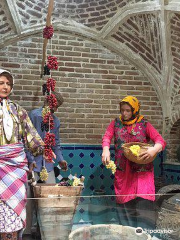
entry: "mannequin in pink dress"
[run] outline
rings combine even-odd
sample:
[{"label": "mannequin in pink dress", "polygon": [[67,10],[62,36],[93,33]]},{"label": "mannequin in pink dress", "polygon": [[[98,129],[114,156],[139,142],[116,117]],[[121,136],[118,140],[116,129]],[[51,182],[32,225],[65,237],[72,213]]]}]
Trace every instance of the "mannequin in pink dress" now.
[{"label": "mannequin in pink dress", "polygon": [[112,138],[114,137],[115,155],[115,163],[117,167],[115,175],[114,187],[116,196],[116,201],[120,208],[122,207],[123,211],[131,208],[131,214],[137,215],[137,209],[139,204],[141,205],[140,208],[146,206],[153,211],[153,209],[155,198],[154,170],[153,162],[146,164],[137,164],[128,160],[124,155],[121,147],[123,143],[136,142],[142,142],[146,143],[150,141],[150,140],[154,142],[154,146],[147,149],[147,151],[140,155],[141,159],[146,163],[146,161],[153,160],[156,155],[165,148],[166,143],[162,137],[158,132],[149,122],[144,119],[144,116],[140,115],[140,106],[139,102],[137,98],[132,96],[126,96],[120,103],[120,116],[111,122],[108,127],[103,137],[102,143],[103,151],[102,156],[102,160],[103,164],[108,164],[110,160],[110,151],[109,151]]}]

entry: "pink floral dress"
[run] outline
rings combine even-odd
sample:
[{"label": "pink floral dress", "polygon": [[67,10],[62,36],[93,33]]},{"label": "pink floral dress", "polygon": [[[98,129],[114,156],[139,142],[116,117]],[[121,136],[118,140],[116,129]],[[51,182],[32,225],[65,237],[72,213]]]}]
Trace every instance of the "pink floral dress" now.
[{"label": "pink floral dress", "polygon": [[153,163],[148,164],[144,165],[138,164],[131,162],[124,156],[122,148],[121,149],[122,144],[132,142],[142,142],[147,143],[150,139],[155,143],[160,143],[165,149],[165,142],[162,137],[154,127],[148,122],[144,120],[134,125],[123,125],[119,118],[118,118],[111,122],[106,131],[104,137],[103,135],[102,147],[106,146],[110,146],[112,138],[114,137],[115,155],[115,161],[117,168],[115,175],[115,179],[114,183],[116,198],[117,203],[125,203],[137,197],[139,197],[153,201],[155,200],[154,169]]}]

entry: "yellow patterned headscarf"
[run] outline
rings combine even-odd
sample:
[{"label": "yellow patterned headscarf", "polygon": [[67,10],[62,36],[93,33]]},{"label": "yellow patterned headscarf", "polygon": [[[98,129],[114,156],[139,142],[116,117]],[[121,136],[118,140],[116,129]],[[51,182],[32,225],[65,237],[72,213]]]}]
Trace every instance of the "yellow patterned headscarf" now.
[{"label": "yellow patterned headscarf", "polygon": [[130,105],[131,106],[133,110],[132,117],[129,121],[123,121],[122,117],[120,114],[120,119],[123,124],[127,125],[131,125],[137,122],[139,122],[145,117],[141,115],[139,115],[140,108],[140,104],[137,98],[133,96],[126,96],[120,103],[120,108],[122,103],[126,103]]}]

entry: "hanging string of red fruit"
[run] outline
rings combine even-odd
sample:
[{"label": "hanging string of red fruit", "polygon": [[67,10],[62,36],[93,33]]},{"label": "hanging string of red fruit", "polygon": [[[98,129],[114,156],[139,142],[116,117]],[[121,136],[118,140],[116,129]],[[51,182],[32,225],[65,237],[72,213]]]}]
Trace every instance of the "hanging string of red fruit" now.
[{"label": "hanging string of red fruit", "polygon": [[55,69],[56,71],[58,68],[58,66],[57,57],[53,56],[48,56],[47,66],[49,70]]},{"label": "hanging string of red fruit", "polygon": [[43,38],[50,39],[52,38],[54,31],[53,27],[51,24],[50,26],[46,26],[43,30]]},{"label": "hanging string of red fruit", "polygon": [[46,99],[47,99],[50,109],[52,109],[52,110],[57,107],[57,100],[54,94],[49,94],[51,95],[47,95]]},{"label": "hanging string of red fruit", "polygon": [[45,137],[44,140],[45,146],[44,144],[45,151],[45,155],[48,159],[48,161],[50,161],[51,163],[53,155],[52,147],[55,146],[55,134],[53,133],[47,132]]},{"label": "hanging string of red fruit", "polygon": [[48,132],[45,137],[44,140],[45,145],[49,145],[47,146],[51,147],[55,146],[55,134],[53,133]]},{"label": "hanging string of red fruit", "polygon": [[[52,162],[53,160],[53,153],[52,148],[55,144],[55,135],[49,131],[54,128],[54,121],[51,110],[54,110],[57,106],[57,100],[54,94],[51,93],[51,91],[55,91],[55,87],[56,81],[52,77],[51,78],[50,71],[54,69],[57,70],[58,66],[57,57],[53,56],[48,56],[47,59],[47,64],[45,64],[44,69],[44,75],[46,75],[50,76],[47,80],[45,85],[44,83],[43,86],[43,95],[47,94],[46,95],[46,99],[48,103],[49,109],[48,108],[44,108],[44,110],[42,114],[43,120],[41,124],[41,127],[42,131],[46,130],[46,134],[44,140],[45,145],[44,147],[45,151],[44,153],[48,160]],[[47,40],[52,38],[54,31],[53,26],[48,23],[46,27],[43,30],[43,38],[45,38],[45,42],[47,45]],[[50,7],[52,12],[53,3],[51,0],[51,5]],[[46,53],[44,49],[44,55],[46,57]],[[44,61],[46,58],[44,57]]]},{"label": "hanging string of red fruit", "polygon": [[46,86],[49,93],[51,89],[53,92],[55,90],[55,86],[56,82],[55,79],[51,78],[48,78],[46,84]]},{"label": "hanging string of red fruit", "polygon": [[43,118],[43,123],[46,128],[44,129],[48,131],[50,127],[51,131],[54,127],[54,120],[51,113],[49,112],[48,114],[47,112]]},{"label": "hanging string of red fruit", "polygon": [[[48,111],[43,117],[43,122],[42,127],[47,131],[44,140],[45,143],[44,150],[45,148],[44,152],[45,156],[49,159],[47,160],[51,162],[53,161],[53,155],[52,146],[56,145],[55,144],[55,135],[52,133],[50,133],[50,129],[51,131],[54,127],[54,120],[51,111]],[[50,94],[51,90],[48,86],[48,88],[47,90],[49,95],[46,96],[46,97],[50,110],[55,110],[53,109],[57,107],[57,100],[54,94]],[[49,88],[49,92],[48,90]],[[55,88],[55,85],[54,86]]]},{"label": "hanging string of red fruit", "polygon": [[52,148],[47,145],[45,145],[44,148],[44,155],[46,156],[47,162],[53,162],[53,153]]}]

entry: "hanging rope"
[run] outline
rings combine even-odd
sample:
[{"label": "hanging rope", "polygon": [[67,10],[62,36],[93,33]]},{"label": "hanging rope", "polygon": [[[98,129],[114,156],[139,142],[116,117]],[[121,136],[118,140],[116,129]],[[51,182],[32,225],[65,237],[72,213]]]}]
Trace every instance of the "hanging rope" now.
[{"label": "hanging rope", "polygon": [[[42,131],[46,130],[46,134],[44,140],[45,145],[44,146],[45,150],[45,154],[49,161],[53,162],[53,154],[52,147],[55,146],[55,134],[50,131],[54,128],[54,121],[52,113],[53,111],[57,106],[57,100],[54,94],[51,92],[55,90],[55,85],[56,81],[51,77],[51,73],[50,73],[52,69],[57,69],[58,67],[57,58],[52,56],[47,56],[47,46],[48,42],[53,36],[53,27],[51,24],[51,18],[53,10],[54,0],[49,0],[48,10],[46,24],[45,28],[43,30],[43,39],[44,37],[43,45],[43,52],[41,68],[41,78],[43,78],[43,76],[47,75],[49,76],[44,85],[43,83],[43,95],[47,95],[45,97],[48,104],[48,105],[43,107],[42,114],[43,120],[41,124],[41,129]],[[47,174],[42,171],[42,179],[47,178]],[[44,163],[43,169],[45,172],[45,165]],[[51,51],[52,49],[52,44],[51,46]]]},{"label": "hanging rope", "polygon": [[[46,27],[43,32],[44,41],[43,42],[43,54],[42,58],[41,73],[41,78],[44,74],[44,67],[46,58],[47,46],[50,35],[52,37],[50,33],[50,32],[54,30],[53,29],[51,23],[51,18],[53,10],[54,2],[54,0],[49,0],[48,10],[46,22]],[[47,34],[49,30],[49,36],[47,36]],[[53,36],[53,31],[52,34]],[[47,29],[47,31],[45,30]],[[46,34],[45,32],[46,31]]]}]

